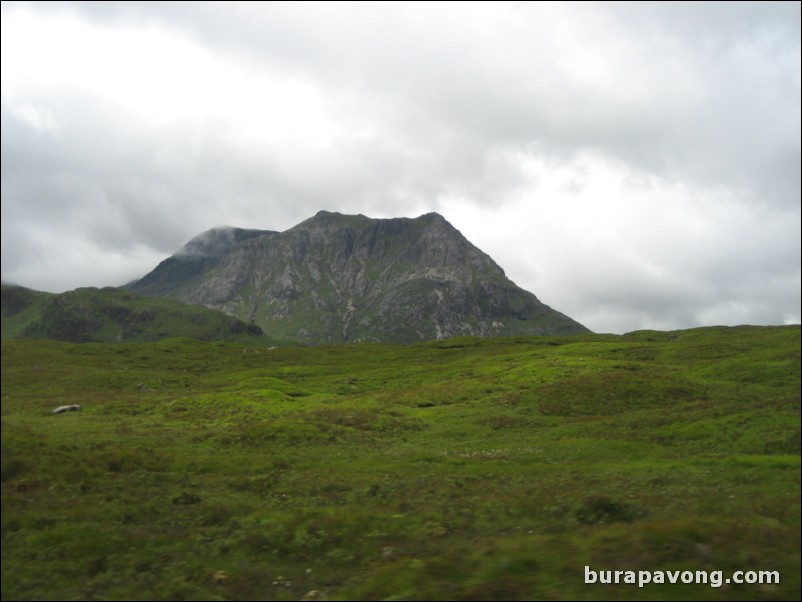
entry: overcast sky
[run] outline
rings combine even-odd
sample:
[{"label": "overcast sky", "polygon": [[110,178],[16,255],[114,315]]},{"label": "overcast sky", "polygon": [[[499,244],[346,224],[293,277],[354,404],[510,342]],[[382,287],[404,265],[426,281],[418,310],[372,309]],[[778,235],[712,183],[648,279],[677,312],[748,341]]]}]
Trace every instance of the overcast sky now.
[{"label": "overcast sky", "polygon": [[715,325],[800,323],[800,2],[587,3],[364,3],[2,2],[2,280],[56,293],[82,286],[119,285],[144,275],[193,236],[218,224],[283,231],[322,209],[380,217],[412,217],[436,210],[505,269],[512,281],[597,332],[624,332],[642,328],[670,329]]}]

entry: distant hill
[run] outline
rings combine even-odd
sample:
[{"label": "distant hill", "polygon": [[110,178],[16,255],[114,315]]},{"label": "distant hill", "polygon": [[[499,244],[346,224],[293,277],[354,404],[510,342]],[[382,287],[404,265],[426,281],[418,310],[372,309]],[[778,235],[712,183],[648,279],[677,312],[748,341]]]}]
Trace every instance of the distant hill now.
[{"label": "distant hill", "polygon": [[255,344],[266,344],[270,342],[258,327],[204,307],[187,305],[173,300],[144,297],[133,292],[115,288],[83,288],[60,294],[45,293],[13,285],[2,285],[2,339],[26,338],[37,339],[51,339],[74,342],[150,342],[172,337],[187,337],[202,340],[247,340]]},{"label": "distant hill", "polygon": [[539,301],[535,295],[516,286],[490,257],[474,246],[440,215],[433,212],[416,218],[377,219],[322,211],[286,232],[216,228],[196,237],[142,279],[127,285],[128,289],[144,295],[171,298],[216,309],[260,327],[271,336],[308,343],[338,343],[356,341],[409,342],[458,336],[543,335],[589,333],[584,326]]}]

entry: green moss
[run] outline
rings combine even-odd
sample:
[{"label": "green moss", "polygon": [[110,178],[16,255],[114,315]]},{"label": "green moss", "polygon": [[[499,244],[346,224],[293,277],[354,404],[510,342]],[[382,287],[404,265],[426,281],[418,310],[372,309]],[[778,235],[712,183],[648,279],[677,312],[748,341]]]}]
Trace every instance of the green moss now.
[{"label": "green moss", "polygon": [[[112,345],[23,340],[2,342],[2,598],[7,599],[301,599],[314,590],[329,599],[799,599],[800,591],[799,327],[717,329],[543,338],[458,339],[405,346],[367,344],[278,349],[185,339]],[[586,564],[596,570],[777,570],[783,579],[776,585],[593,586],[583,583]],[[82,412],[52,416],[55,405],[82,404]]]}]

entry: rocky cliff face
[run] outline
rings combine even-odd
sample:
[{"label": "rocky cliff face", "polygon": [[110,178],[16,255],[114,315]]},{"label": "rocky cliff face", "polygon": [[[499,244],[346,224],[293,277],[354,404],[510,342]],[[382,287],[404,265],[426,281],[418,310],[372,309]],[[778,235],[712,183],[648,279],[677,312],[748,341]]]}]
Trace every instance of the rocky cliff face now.
[{"label": "rocky cliff face", "polygon": [[586,328],[540,302],[534,295],[517,287],[490,257],[476,248],[439,214],[432,213],[413,219],[377,219],[323,212],[284,232],[216,228],[197,237],[142,279],[127,287],[144,295],[170,297],[220,310],[261,327],[268,335],[311,343],[335,343],[351,341],[409,342],[463,335],[491,336],[510,334],[562,334],[587,332]]}]

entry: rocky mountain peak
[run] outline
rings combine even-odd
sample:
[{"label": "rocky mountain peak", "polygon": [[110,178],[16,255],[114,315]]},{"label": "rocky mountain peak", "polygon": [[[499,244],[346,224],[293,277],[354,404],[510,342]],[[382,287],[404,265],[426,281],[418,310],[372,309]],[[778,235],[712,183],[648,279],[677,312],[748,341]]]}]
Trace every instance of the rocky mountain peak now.
[{"label": "rocky mountain peak", "polygon": [[191,240],[183,249],[129,288],[141,294],[170,297],[218,309],[257,325],[273,336],[313,343],[329,343],[358,340],[406,342],[459,335],[546,334],[585,332],[586,328],[540,302],[533,294],[516,287],[490,257],[474,246],[442,216],[432,212],[416,218],[371,219],[365,216],[322,211],[284,232],[215,228]]}]

